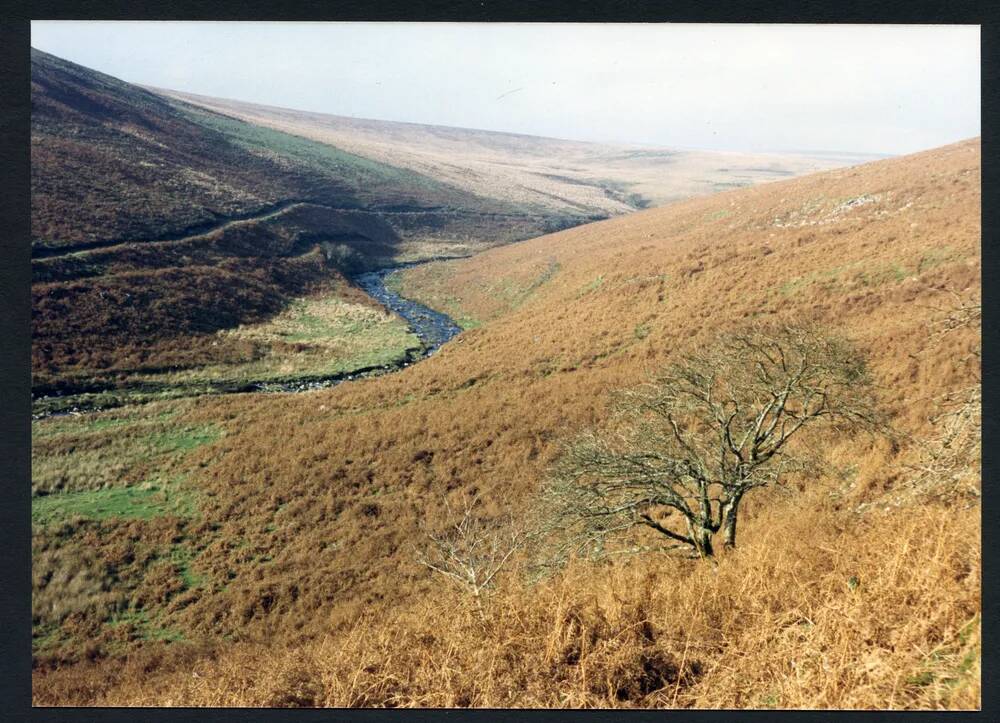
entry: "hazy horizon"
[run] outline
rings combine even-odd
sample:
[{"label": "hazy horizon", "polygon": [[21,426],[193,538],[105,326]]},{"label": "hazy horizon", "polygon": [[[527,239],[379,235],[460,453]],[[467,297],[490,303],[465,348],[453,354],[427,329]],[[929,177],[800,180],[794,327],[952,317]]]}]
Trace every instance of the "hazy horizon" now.
[{"label": "hazy horizon", "polygon": [[979,26],[826,26],[630,24],[583,25],[553,24],[33,21],[31,46],[132,83],[318,113],[611,143],[750,152],[830,152],[886,155],[908,153],[980,135]]}]

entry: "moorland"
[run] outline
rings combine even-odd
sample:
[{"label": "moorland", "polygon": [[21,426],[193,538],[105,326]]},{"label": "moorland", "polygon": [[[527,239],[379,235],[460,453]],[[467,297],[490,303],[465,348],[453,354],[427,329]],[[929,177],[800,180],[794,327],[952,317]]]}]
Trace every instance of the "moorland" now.
[{"label": "moorland", "polygon": [[[981,698],[980,343],[980,142],[976,139],[916,154],[700,195],[712,175],[671,176],[661,157],[630,176],[643,155],[608,161],[618,150],[568,144],[562,157],[548,141],[407,126],[396,139],[378,139],[378,124],[155,93],[36,52],[33,56],[33,382],[38,392],[32,451],[33,701],[35,705],[977,708]],[[609,425],[615,394],[730,331],[766,324],[812,324],[844,339],[863,357],[886,426],[878,433],[822,429],[796,443],[815,459],[744,501],[739,545],[706,560],[652,553],[577,559],[539,578],[527,545],[508,557],[484,596],[474,597],[423,562],[468,508],[482,529],[530,528],[567,439]],[[416,344],[406,326],[351,282],[358,270],[427,259],[390,277],[393,290],[455,318],[464,331],[424,360],[388,374],[301,394],[198,394],[205,379],[275,379],[392,359]],[[611,179],[655,205],[623,201],[597,180]],[[82,403],[97,394],[104,410],[46,416]],[[539,167],[566,178],[521,183]],[[471,173],[441,170],[450,154]],[[136,382],[166,382],[155,395]],[[799,158],[788,173],[815,169]]]}]

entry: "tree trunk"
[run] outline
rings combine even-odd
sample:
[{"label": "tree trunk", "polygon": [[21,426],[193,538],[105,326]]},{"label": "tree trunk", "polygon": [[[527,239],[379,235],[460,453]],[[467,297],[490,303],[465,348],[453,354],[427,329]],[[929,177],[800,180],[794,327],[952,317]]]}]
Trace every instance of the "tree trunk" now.
[{"label": "tree trunk", "polygon": [[736,544],[737,522],[737,517],[742,493],[736,493],[725,504],[723,510],[723,547],[728,550],[735,548]]},{"label": "tree trunk", "polygon": [[713,558],[714,552],[712,542],[712,531],[708,528],[689,520],[689,530],[691,539],[694,541],[695,548],[699,556],[703,558]]}]

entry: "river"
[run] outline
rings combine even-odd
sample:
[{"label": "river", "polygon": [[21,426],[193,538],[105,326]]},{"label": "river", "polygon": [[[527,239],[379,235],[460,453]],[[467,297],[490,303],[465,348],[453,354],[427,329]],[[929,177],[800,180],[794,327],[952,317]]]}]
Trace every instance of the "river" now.
[{"label": "river", "polygon": [[421,346],[394,365],[359,369],[326,378],[305,379],[284,383],[257,383],[254,390],[268,392],[299,392],[330,387],[345,381],[396,371],[432,354],[448,341],[462,331],[461,327],[448,315],[401,296],[389,288],[386,282],[390,276],[403,270],[430,261],[423,261],[404,264],[354,275],[351,280],[371,297],[407,321],[411,330],[421,340]]},{"label": "river", "polygon": [[462,331],[461,327],[449,316],[399,295],[387,287],[386,281],[389,276],[398,272],[403,268],[410,267],[418,264],[407,265],[378,270],[358,275],[353,279],[365,292],[388,308],[402,317],[409,323],[412,330],[424,344],[427,355],[435,351],[446,342]]},{"label": "river", "polygon": [[[206,382],[197,394],[214,394],[268,392],[275,393],[303,392],[331,387],[346,381],[380,375],[399,370],[434,353],[445,343],[463,330],[447,315],[401,296],[387,287],[386,281],[393,274],[425,261],[405,264],[363,273],[350,279],[373,298],[404,319],[421,342],[421,347],[412,350],[395,364],[367,367],[327,376],[299,378],[285,382],[281,381]],[[95,406],[82,399],[68,400],[67,406],[33,413],[32,419],[95,411],[117,405]],[[81,393],[94,393],[116,389],[110,386],[95,385],[90,387],[64,389],[54,393],[32,394],[33,402],[60,397],[71,397]],[[131,386],[136,390],[151,392],[167,390],[169,385],[149,382],[140,382]]]}]

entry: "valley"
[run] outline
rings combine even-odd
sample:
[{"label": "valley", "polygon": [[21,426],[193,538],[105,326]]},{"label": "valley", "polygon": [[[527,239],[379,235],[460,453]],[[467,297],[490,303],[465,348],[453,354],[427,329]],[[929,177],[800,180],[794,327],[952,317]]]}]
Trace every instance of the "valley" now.
[{"label": "valley", "polygon": [[[32,56],[32,702],[36,706],[975,708],[981,699],[981,479],[978,448],[981,329],[981,150],[979,138],[897,158],[729,154],[618,146],[316,114],[132,85],[34,50]],[[792,446],[816,457],[745,501],[739,545],[708,561],[653,553],[576,559],[543,576],[533,567],[547,487],[570,438],[614,426],[618,400],[672,363],[752,325],[821,327],[859,351],[889,434],[823,429]],[[473,554],[501,556],[503,539],[518,539],[495,578],[473,595],[427,563],[429,551],[461,526],[463,509],[484,529]]]},{"label": "valley", "polygon": [[[412,360],[415,347],[398,324],[362,326],[382,329],[363,341],[341,324],[339,349],[301,336],[290,341],[261,331],[306,304],[380,307],[351,280],[364,271],[447,257],[465,257],[486,249],[698,193],[765,181],[852,162],[857,158],[701,153],[609,146],[516,135],[325,116],[139,88],[33,50],[32,380],[35,416],[206,393],[250,391],[267,382],[273,388],[312,386]],[[476,323],[458,314],[459,326]],[[670,186],[649,186],[648,177]]]}]

